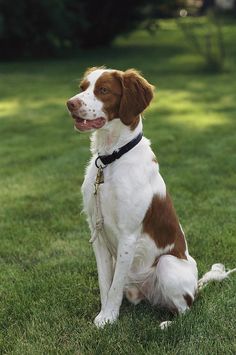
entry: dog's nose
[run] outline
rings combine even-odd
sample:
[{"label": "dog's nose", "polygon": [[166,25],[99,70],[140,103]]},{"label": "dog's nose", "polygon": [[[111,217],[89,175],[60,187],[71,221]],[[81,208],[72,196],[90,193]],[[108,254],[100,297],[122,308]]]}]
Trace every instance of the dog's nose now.
[{"label": "dog's nose", "polygon": [[77,98],[75,99],[69,99],[67,102],[67,106],[70,111],[72,111],[81,107],[81,101]]}]

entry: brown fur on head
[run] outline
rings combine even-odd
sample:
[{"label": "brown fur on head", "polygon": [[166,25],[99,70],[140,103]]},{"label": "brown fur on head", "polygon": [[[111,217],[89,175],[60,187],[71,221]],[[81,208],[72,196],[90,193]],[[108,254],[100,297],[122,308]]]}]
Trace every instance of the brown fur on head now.
[{"label": "brown fur on head", "polygon": [[150,103],[153,97],[154,87],[145,79],[141,75],[137,70],[133,69],[129,69],[124,72],[117,72],[117,76],[121,82],[122,88],[122,95],[120,103],[119,112],[119,117],[125,125],[133,125],[139,118],[138,116],[145,110]]},{"label": "brown fur on head", "polygon": [[[124,72],[117,70],[107,70],[98,78],[94,89],[94,93],[100,100],[104,102],[104,111],[107,113],[109,122],[115,118],[119,118],[126,125],[133,129],[136,127],[140,119],[139,116],[146,108],[150,103],[153,97],[154,87],[145,79],[141,75],[136,69],[129,69]],[[100,67],[91,67],[86,70],[81,86],[82,90],[86,89],[90,85],[86,77],[94,71],[101,69],[106,69],[106,67],[102,66]],[[105,86],[108,91],[106,95],[100,93],[100,88]]]}]

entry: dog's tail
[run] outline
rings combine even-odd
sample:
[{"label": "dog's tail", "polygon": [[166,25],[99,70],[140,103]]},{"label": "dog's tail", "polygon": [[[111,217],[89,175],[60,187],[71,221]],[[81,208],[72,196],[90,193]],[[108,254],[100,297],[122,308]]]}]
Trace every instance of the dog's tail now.
[{"label": "dog's tail", "polygon": [[204,274],[202,278],[198,280],[198,290],[200,290],[204,288],[209,282],[214,281],[218,281],[220,282],[229,276],[231,273],[236,272],[236,268],[226,271],[225,267],[223,264],[219,263],[212,265],[211,270]]}]

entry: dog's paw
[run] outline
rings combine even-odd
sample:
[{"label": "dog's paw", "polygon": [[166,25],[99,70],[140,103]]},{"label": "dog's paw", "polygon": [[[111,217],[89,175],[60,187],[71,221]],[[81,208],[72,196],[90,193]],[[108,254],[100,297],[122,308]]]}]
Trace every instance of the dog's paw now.
[{"label": "dog's paw", "polygon": [[118,317],[118,313],[114,312],[107,312],[101,311],[96,317],[94,320],[94,324],[99,328],[103,328],[106,324],[110,324],[114,323],[117,319]]},{"label": "dog's paw", "polygon": [[161,330],[164,330],[168,328],[172,323],[172,321],[162,321],[164,322],[160,323],[159,328],[160,326]]}]

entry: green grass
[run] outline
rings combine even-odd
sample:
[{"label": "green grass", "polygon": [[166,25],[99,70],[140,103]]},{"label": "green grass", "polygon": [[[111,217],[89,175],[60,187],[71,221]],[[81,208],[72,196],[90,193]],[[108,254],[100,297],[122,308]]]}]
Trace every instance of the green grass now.
[{"label": "green grass", "polygon": [[236,354],[235,329],[236,309],[235,305],[236,275],[220,284],[212,284],[202,292],[189,313],[176,319],[174,325],[163,333],[157,325],[162,321],[171,318],[170,314],[145,304],[135,307],[124,301],[121,309],[119,322],[102,330],[97,330],[92,322],[99,310],[99,294],[95,261],[89,241],[89,231],[84,217],[81,213],[81,196],[80,189],[86,164],[89,158],[89,136],[75,133],[64,102],[77,91],[77,80],[88,66],[105,64],[110,67],[122,69],[136,66],[157,88],[157,96],[146,114],[144,134],[151,139],[154,150],[160,163],[161,171],[170,191],[183,226],[186,232],[191,254],[197,259],[200,275],[207,271],[214,262],[224,262],[229,269],[236,266],[235,186],[236,118],[236,83],[235,48],[236,25],[226,24],[224,30],[228,56],[224,72],[214,75],[203,71],[201,59],[189,48],[182,34],[173,22],[164,22],[154,38],[140,30],[126,38],[119,38],[112,49],[104,49],[78,53],[73,59],[4,63],[0,63],[0,227],[0,353],[17,354],[230,354]]}]

